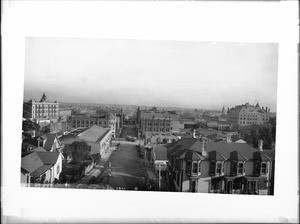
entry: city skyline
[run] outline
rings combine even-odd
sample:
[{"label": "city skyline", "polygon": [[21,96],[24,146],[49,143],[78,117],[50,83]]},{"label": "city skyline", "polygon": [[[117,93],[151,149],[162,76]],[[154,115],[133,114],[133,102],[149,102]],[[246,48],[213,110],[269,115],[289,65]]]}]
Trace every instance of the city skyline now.
[{"label": "city skyline", "polygon": [[131,40],[117,40],[78,38],[38,38],[26,38],[24,93],[24,99],[28,100],[32,98],[38,100],[42,93],[46,92],[51,99],[61,102],[79,103],[116,104],[204,109],[219,109],[225,106],[225,108],[246,103],[255,104],[259,101],[259,105],[268,107],[276,113],[278,56],[278,45],[270,43],[237,43],[170,41]]}]

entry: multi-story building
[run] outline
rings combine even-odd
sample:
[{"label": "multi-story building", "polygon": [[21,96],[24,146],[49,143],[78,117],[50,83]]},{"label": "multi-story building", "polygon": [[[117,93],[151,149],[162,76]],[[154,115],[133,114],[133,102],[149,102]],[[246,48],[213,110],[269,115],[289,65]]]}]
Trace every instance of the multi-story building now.
[{"label": "multi-story building", "polygon": [[245,104],[236,106],[230,109],[228,109],[227,114],[227,120],[229,123],[238,125],[242,126],[255,124],[260,125],[269,122],[270,114],[270,110],[268,107],[264,108],[264,107],[261,108],[258,103],[255,106],[248,103]]},{"label": "multi-story building", "polygon": [[[165,111],[159,111],[161,112],[155,111],[141,111],[138,107],[137,116],[137,121],[139,129],[144,136],[145,131],[146,132],[158,132],[162,133],[176,131],[178,130],[175,130],[178,125],[177,122],[178,124],[179,115],[174,113],[172,113]],[[174,131],[173,128],[173,121],[174,123]]]},{"label": "multi-story building", "polygon": [[254,148],[246,144],[221,142],[217,143],[210,143],[192,138],[180,140],[167,145],[168,153],[167,153],[170,166],[170,172],[174,181],[176,191],[187,192],[216,193],[239,194],[257,194],[264,195],[273,194],[274,182],[273,172],[275,159],[275,154],[269,153],[267,154],[262,151],[262,142],[259,143],[259,149]]},{"label": "multi-story building", "polygon": [[71,124],[73,128],[80,128],[87,127],[85,128],[91,127],[95,125],[105,128],[109,128],[112,130],[112,134],[113,138],[115,138],[117,133],[120,121],[119,117],[114,115],[111,113],[104,113],[100,114],[93,115],[81,114],[76,114],[71,116],[70,121]]},{"label": "multi-story building", "polygon": [[50,102],[46,94],[44,93],[40,101],[37,101],[33,99],[29,100],[31,101],[25,102],[23,104],[23,118],[35,120],[36,121],[48,119],[49,120],[54,119],[58,119],[59,113],[59,105],[58,101]]}]

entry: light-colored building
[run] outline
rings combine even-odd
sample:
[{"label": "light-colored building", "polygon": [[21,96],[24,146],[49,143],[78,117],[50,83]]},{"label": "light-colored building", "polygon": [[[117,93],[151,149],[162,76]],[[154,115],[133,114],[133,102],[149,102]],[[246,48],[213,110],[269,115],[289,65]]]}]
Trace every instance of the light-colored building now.
[{"label": "light-colored building", "polygon": [[91,146],[91,150],[90,154],[92,154],[99,153],[101,157],[102,157],[110,146],[111,144],[112,134],[112,130],[109,128],[105,128],[98,126],[94,125],[85,131],[79,134],[77,137],[78,140],[82,140],[86,141],[89,146]]},{"label": "light-colored building", "polygon": [[31,119],[37,121],[48,119],[49,120],[54,120],[58,119],[59,113],[59,104],[57,101],[51,102],[50,101],[45,93],[44,93],[40,101],[37,101],[33,99],[29,100],[31,101],[25,102],[23,104],[23,118]]},{"label": "light-colored building", "polygon": [[82,114],[78,114],[71,116],[70,120],[70,124],[71,122],[73,128],[78,128],[91,127],[95,125],[98,126],[105,128],[109,128],[111,129],[113,138],[115,138],[116,134],[120,127],[120,118],[111,113],[105,113],[101,114],[92,115]]},{"label": "light-colored building", "polygon": [[52,184],[56,178],[58,181],[61,171],[62,173],[62,163],[63,155],[59,152],[49,152],[40,147],[22,158],[21,167],[21,184],[27,186],[32,183],[41,183],[39,184],[47,183]]},{"label": "light-colored building", "polygon": [[262,109],[258,103],[255,106],[248,103],[245,104],[236,106],[230,109],[228,109],[227,114],[227,120],[229,123],[238,125],[242,126],[255,124],[259,125],[264,124],[269,122],[270,114],[270,110],[268,107],[264,108],[263,106]]},{"label": "light-colored building", "polygon": [[166,146],[168,149],[168,159],[170,163],[170,170],[177,191],[186,192],[215,193],[240,194],[258,194],[263,195],[272,194],[274,186],[273,180],[275,156],[270,156],[271,153],[265,153],[262,149],[262,142],[259,143],[259,149],[254,148],[246,144],[230,143],[225,142],[211,143],[204,141],[200,141],[197,139],[191,138],[177,141]]},{"label": "light-colored building", "polygon": [[179,137],[170,133],[161,133],[145,132],[145,145],[148,144],[154,144],[165,143],[169,143],[173,141],[176,141],[180,138]]}]

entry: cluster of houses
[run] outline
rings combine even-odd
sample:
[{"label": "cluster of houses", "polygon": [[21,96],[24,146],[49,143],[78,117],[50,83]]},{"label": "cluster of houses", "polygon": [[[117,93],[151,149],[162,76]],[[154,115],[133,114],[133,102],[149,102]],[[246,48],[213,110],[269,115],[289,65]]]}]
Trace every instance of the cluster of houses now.
[{"label": "cluster of houses", "polygon": [[112,134],[112,130],[109,128],[103,128],[95,125],[89,128],[77,129],[67,135],[58,137],[58,134],[47,134],[34,131],[22,132],[22,147],[21,170],[21,184],[28,186],[35,183],[47,183],[52,184],[53,182],[58,181],[62,172],[62,168],[65,163],[72,163],[73,159],[71,155],[64,156],[64,149],[65,145],[70,145],[77,141],[85,141],[89,147],[89,151],[88,155],[80,165],[85,168],[79,172],[83,175],[95,167],[96,163],[100,161],[102,157],[109,148],[111,144]]},{"label": "cluster of houses", "polygon": [[275,156],[275,150],[263,150],[263,143],[260,139],[259,148],[255,148],[247,144],[236,142],[209,142],[206,138],[199,139],[190,137],[182,139],[166,144],[155,144],[151,146],[146,146],[151,152],[151,157],[152,163],[156,172],[162,172],[167,171],[175,186],[175,190],[181,192],[217,193],[236,194],[274,195],[274,178]]},{"label": "cluster of houses", "polygon": [[[61,175],[66,164],[71,164],[73,160],[72,156],[64,154],[64,147],[79,141],[85,142],[89,148],[88,154],[80,165],[80,175],[86,174],[89,170],[93,169],[97,162],[99,162],[111,145],[111,141],[115,136],[120,127],[120,123],[118,117],[110,113],[105,113],[102,124],[97,122],[82,122],[82,119],[75,122],[75,118],[73,116],[70,124],[76,124],[76,128],[71,131],[62,133],[58,131],[54,131],[49,133],[32,130],[22,132],[22,144],[21,173],[21,184],[27,186],[38,183],[45,184],[52,184],[60,179]],[[59,103],[50,101],[46,94],[43,95],[40,101],[32,100],[24,103],[23,112],[24,110],[24,118],[40,125],[41,127],[41,122],[47,122],[54,126],[59,126],[59,112],[58,114]],[[70,116],[69,112],[66,116]]]},{"label": "cluster of houses", "polygon": [[[224,123],[225,127],[218,127],[219,130],[208,128],[200,128],[192,124],[185,125],[186,129],[182,129],[178,132],[171,131],[167,132],[160,132],[156,130],[144,131],[145,140],[144,142],[146,151],[150,152],[149,159],[153,165],[156,172],[165,172],[169,174],[169,178],[174,183],[175,191],[184,192],[215,193],[240,194],[274,195],[274,189],[275,149],[263,149],[263,141],[259,139],[258,148],[254,148],[241,138],[238,132],[221,130],[227,128],[226,116],[224,106],[222,110],[221,120],[215,121],[210,116],[208,122]],[[255,108],[262,116],[269,112],[260,109],[259,104]],[[252,108],[247,104],[247,108],[242,107],[242,112],[245,113],[246,109],[253,113]],[[156,119],[154,113],[152,119]]]}]

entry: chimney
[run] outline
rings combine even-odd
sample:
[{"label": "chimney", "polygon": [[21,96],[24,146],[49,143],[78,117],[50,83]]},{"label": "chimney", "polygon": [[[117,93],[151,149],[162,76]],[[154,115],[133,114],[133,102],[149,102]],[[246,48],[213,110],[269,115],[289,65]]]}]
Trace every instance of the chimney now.
[{"label": "chimney", "polygon": [[232,135],[228,134],[226,136],[226,143],[228,143],[232,142],[231,136]]},{"label": "chimney", "polygon": [[262,110],[264,110],[264,107],[262,107]]},{"label": "chimney", "polygon": [[266,107],[266,112],[268,112],[268,107]]},{"label": "chimney", "polygon": [[260,139],[258,141],[258,147],[259,151],[263,151],[263,141],[264,140]]},{"label": "chimney", "polygon": [[35,130],[32,130],[31,135],[32,138],[35,138]]},{"label": "chimney", "polygon": [[207,144],[207,139],[206,138],[202,138],[202,154],[201,152],[202,156],[207,157],[208,155],[207,150],[206,152]]}]

